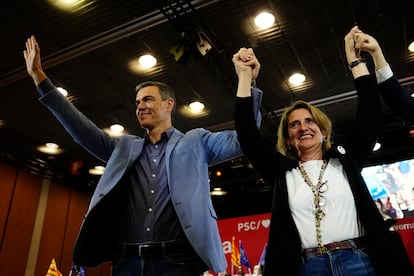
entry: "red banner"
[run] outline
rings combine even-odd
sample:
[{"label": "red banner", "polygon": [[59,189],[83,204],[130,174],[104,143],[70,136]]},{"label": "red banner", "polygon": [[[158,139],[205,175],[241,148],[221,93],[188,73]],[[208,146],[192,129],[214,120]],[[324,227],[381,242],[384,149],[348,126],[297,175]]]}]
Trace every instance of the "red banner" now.
[{"label": "red banner", "polygon": [[[258,265],[264,248],[267,243],[270,221],[270,213],[240,217],[236,218],[219,220],[218,223],[219,229],[228,266],[226,272],[229,275],[237,273],[237,268],[233,266],[231,261],[232,247],[232,238],[235,237],[235,245],[239,247],[239,241],[241,241],[248,261],[251,267],[251,271],[248,270],[247,267],[242,265],[243,273],[248,274],[253,273],[254,266]],[[402,238],[408,254],[413,264],[414,264],[414,217],[406,217],[408,218],[399,219],[394,227],[400,234]]]},{"label": "red banner", "polygon": [[410,258],[412,264],[414,265],[414,217],[405,217],[407,218],[398,219],[396,225],[395,223],[394,228],[401,236],[407,252]]},{"label": "red banner", "polygon": [[[229,219],[218,220],[219,229],[228,266],[226,272],[229,274],[237,272],[237,268],[232,266],[231,257],[232,249],[231,245],[233,235],[235,238],[235,244],[239,249],[239,242],[241,242],[248,261],[251,267],[252,274],[254,266],[258,264],[264,247],[267,242],[270,223],[270,213],[248,216]],[[248,274],[249,272],[246,266],[242,265],[244,273]]]}]

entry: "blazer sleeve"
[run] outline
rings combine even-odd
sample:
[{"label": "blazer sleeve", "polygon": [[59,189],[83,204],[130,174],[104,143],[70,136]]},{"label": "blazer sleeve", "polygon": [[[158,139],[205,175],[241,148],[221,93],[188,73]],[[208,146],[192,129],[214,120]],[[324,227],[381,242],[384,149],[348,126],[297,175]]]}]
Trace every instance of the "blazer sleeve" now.
[{"label": "blazer sleeve", "polygon": [[255,170],[268,184],[273,185],[276,176],[275,167],[278,163],[278,155],[273,145],[261,137],[260,130],[256,123],[252,97],[236,97],[235,114],[235,128],[237,133],[237,137],[244,155],[252,165]]},{"label": "blazer sleeve", "polygon": [[50,111],[62,125],[75,141],[96,157],[105,162],[107,162],[113,150],[119,139],[110,137],[107,133],[98,127],[73,105],[69,100],[65,98],[49,80],[45,80],[38,88],[39,92],[41,95],[40,102],[47,107]]},{"label": "blazer sleeve", "polygon": [[378,85],[378,88],[386,104],[393,113],[400,118],[407,121],[414,122],[414,99],[402,85],[398,81],[394,76]]}]

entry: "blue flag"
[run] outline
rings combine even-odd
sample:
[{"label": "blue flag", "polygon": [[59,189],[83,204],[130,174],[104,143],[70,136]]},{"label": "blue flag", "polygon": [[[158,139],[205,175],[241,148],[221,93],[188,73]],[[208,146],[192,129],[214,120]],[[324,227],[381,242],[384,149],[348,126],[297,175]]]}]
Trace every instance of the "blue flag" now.
[{"label": "blue flag", "polygon": [[86,274],[85,269],[81,266],[77,266],[79,265],[72,264],[71,269],[69,275],[70,276],[86,276]]},{"label": "blue flag", "polygon": [[240,263],[249,269],[251,269],[251,267],[248,260],[246,253],[242,245],[241,239],[240,241],[239,239],[239,243],[240,259]]},{"label": "blue flag", "polygon": [[264,266],[265,262],[265,256],[266,254],[267,242],[264,246],[259,262],[260,267],[261,266]]}]

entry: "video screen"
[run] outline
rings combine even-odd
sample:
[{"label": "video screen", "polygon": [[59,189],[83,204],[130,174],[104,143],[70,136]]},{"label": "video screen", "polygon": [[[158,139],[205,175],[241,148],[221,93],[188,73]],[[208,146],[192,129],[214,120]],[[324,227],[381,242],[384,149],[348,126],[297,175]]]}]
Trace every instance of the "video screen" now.
[{"label": "video screen", "polygon": [[376,203],[378,208],[385,219],[397,219],[414,216],[414,159],[410,159],[391,163],[367,167],[362,170],[362,175],[372,196]]}]

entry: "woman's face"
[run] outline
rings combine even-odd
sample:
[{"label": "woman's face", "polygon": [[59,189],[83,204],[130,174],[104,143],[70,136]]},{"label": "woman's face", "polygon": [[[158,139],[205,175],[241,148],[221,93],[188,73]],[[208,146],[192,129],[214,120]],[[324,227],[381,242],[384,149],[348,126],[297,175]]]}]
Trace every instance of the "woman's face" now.
[{"label": "woman's face", "polygon": [[320,129],[309,110],[304,108],[299,108],[292,111],[287,118],[288,122],[287,126],[288,130],[288,137],[286,140],[287,145],[293,148],[295,148],[299,156],[305,154],[309,154],[322,153],[322,145],[324,137]]}]

